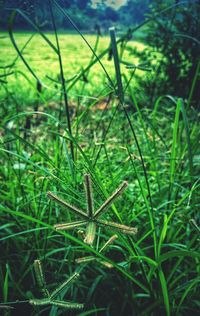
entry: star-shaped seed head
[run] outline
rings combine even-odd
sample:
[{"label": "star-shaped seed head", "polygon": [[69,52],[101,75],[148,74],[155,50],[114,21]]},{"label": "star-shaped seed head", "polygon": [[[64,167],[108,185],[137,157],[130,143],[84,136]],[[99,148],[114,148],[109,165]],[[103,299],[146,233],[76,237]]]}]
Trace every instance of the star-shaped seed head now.
[{"label": "star-shaped seed head", "polygon": [[46,283],[42,269],[41,261],[39,260],[35,260],[34,263],[34,267],[37,283],[39,287],[43,294],[43,298],[37,299],[34,298],[29,300],[29,304],[37,306],[52,305],[67,309],[81,309],[85,306],[83,304],[75,303],[76,302],[64,301],[58,300],[57,298],[62,291],[67,287],[76,279],[79,277],[79,274],[75,272],[72,276],[68,277],[70,278],[64,282],[57,288],[51,293],[47,290]]},{"label": "star-shaped seed head", "polygon": [[49,198],[57,202],[68,209],[70,211],[75,214],[81,218],[81,220],[68,223],[58,224],[54,225],[56,230],[67,230],[83,226],[86,226],[86,234],[84,242],[90,245],[92,245],[94,241],[96,232],[96,227],[99,226],[107,227],[113,230],[119,231],[121,233],[126,234],[133,235],[137,233],[137,228],[131,227],[113,222],[106,221],[99,218],[106,212],[108,207],[121,195],[127,187],[128,183],[124,181],[115,192],[111,194],[101,206],[95,211],[94,210],[93,196],[92,191],[91,178],[89,174],[84,175],[85,181],[85,187],[87,208],[87,212],[84,212],[73,206],[67,202],[61,199],[56,195],[51,192],[48,192],[47,195]]}]

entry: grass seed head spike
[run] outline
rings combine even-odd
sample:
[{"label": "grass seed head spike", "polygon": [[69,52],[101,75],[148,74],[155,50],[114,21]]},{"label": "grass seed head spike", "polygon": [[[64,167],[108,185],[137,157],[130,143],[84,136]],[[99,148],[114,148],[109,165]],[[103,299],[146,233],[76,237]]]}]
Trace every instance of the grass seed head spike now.
[{"label": "grass seed head spike", "polygon": [[37,306],[50,305],[51,303],[51,302],[50,298],[45,298],[43,299],[31,299],[29,300],[29,304]]},{"label": "grass seed head spike", "polygon": [[128,182],[126,181],[124,181],[114,193],[109,197],[108,198],[100,207],[95,213],[94,216],[94,218],[96,218],[102,215],[111,204],[121,195],[122,195],[122,194],[127,187],[128,186]]},{"label": "grass seed head spike", "polygon": [[49,293],[47,289],[46,288],[46,283],[43,272],[42,267],[41,261],[39,260],[34,260],[34,269],[37,282],[38,285],[40,289],[43,293],[45,297],[49,297]]},{"label": "grass seed head spike", "polygon": [[125,234],[134,235],[137,233],[137,228],[135,227],[131,227],[124,225],[113,222],[102,220],[98,220],[98,223],[104,227],[108,227],[112,229],[120,232]]},{"label": "grass seed head spike", "polygon": [[41,264],[40,260],[35,260],[34,263],[34,267],[37,280],[39,286],[43,288],[42,289],[47,297],[46,297],[39,299],[35,299],[35,298],[28,300],[29,304],[37,306],[52,305],[64,308],[73,309],[78,309],[82,308],[83,304],[76,303],[72,302],[60,301],[56,300],[56,298],[63,290],[66,287],[73,281],[79,277],[79,273],[76,272],[72,275],[69,278],[50,294],[49,293],[46,289],[46,287]]},{"label": "grass seed head spike", "polygon": [[68,309],[70,310],[75,309],[79,310],[84,308],[84,304],[83,304],[72,302],[65,301],[53,300],[51,303],[52,305],[63,308]]},{"label": "grass seed head spike", "polygon": [[54,227],[56,230],[68,230],[83,226],[83,225],[87,223],[87,221],[73,221],[75,222],[67,223],[59,224],[55,224]]},{"label": "grass seed head spike", "polygon": [[87,208],[87,212],[89,217],[92,218],[93,214],[93,201],[92,190],[91,179],[90,174],[85,174],[84,179],[85,177],[85,186],[86,196]]},{"label": "grass seed head spike", "polygon": [[85,257],[77,258],[76,257],[75,262],[79,264],[83,263],[87,263],[95,260],[97,259],[93,256],[87,256]]},{"label": "grass seed head spike", "polygon": [[[49,192],[47,194],[48,197],[57,202],[68,209],[75,214],[79,216],[84,220],[80,221],[77,221],[69,223],[56,224],[54,226],[56,230],[66,230],[82,226],[86,226],[86,233],[84,237],[84,242],[92,246],[95,238],[96,230],[96,226],[102,226],[111,228],[123,233],[132,235],[136,233],[137,229],[120,224],[107,221],[99,220],[99,217],[105,213],[107,209],[123,192],[128,186],[128,182],[124,181],[114,193],[112,193],[96,212],[93,212],[93,199],[91,181],[90,175],[86,174],[84,177],[85,179],[86,200],[87,206],[87,213],[80,210],[61,199],[53,193]],[[108,243],[112,242],[112,237],[111,239]]]},{"label": "grass seed head spike", "polygon": [[60,198],[56,195],[51,192],[47,192],[47,196],[51,199],[57,202],[63,206],[67,208],[72,212],[73,212],[78,215],[84,218],[85,220],[87,217],[87,215],[85,213],[73,206],[68,203]]},{"label": "grass seed head spike", "polygon": [[29,302],[30,305],[39,306],[51,305],[67,309],[71,310],[72,309],[83,309],[85,305],[78,303],[66,301],[52,300],[49,298],[45,298],[43,299],[30,299]]},{"label": "grass seed head spike", "polygon": [[39,260],[34,260],[34,269],[36,278],[38,285],[38,286],[42,288],[45,284],[45,281],[42,269],[41,261]]},{"label": "grass seed head spike", "polygon": [[114,266],[110,263],[103,260],[98,260],[99,262],[100,263],[106,267],[107,268],[112,269],[113,267]]},{"label": "grass seed head spike", "polygon": [[99,252],[102,252],[106,250],[110,244],[114,242],[118,237],[117,235],[114,235],[110,237],[110,238],[104,245],[100,250]]},{"label": "grass seed head spike", "polygon": [[52,300],[62,292],[65,287],[66,287],[73,281],[79,277],[79,275],[76,271],[72,276],[68,277],[70,278],[64,282],[56,289],[52,292],[50,296],[51,300]]}]

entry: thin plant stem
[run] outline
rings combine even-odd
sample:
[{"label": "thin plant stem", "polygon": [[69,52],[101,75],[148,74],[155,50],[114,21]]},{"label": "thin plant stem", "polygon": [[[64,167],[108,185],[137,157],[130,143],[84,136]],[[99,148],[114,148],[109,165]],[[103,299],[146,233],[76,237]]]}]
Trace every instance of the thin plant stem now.
[{"label": "thin plant stem", "polygon": [[[66,115],[67,119],[67,124],[69,132],[69,133],[72,137],[71,121],[70,120],[69,106],[67,92],[65,78],[63,67],[62,58],[58,36],[57,30],[55,22],[54,14],[53,13],[51,0],[49,0],[49,5],[52,21],[54,31],[55,35],[57,48],[59,63],[60,69],[60,73],[62,85],[64,99]],[[70,140],[70,148],[72,160],[74,163],[74,148],[72,140]]]},{"label": "thin plant stem", "polygon": [[142,152],[134,129],[126,107],[124,105],[124,94],[122,82],[121,77],[120,66],[117,47],[117,43],[115,33],[115,29],[111,27],[110,31],[113,56],[114,60],[115,70],[117,80],[118,90],[117,88],[119,101],[123,109],[126,117],[127,119],[133,135],[138,151],[140,157],[143,170],[146,183],[151,207],[151,210],[148,209],[149,213],[150,224],[153,232],[155,258],[157,258],[157,239],[156,235],[154,219],[153,212],[153,205],[151,196],[151,192],[147,174]]}]

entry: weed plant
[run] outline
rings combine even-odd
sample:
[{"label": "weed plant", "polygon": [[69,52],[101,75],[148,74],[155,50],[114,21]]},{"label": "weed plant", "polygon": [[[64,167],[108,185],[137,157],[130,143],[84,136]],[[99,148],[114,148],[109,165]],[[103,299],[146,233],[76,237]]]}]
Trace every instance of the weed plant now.
[{"label": "weed plant", "polygon": [[[79,34],[87,48],[92,49],[88,67],[82,57],[82,45],[76,50],[80,56],[78,73],[71,66],[69,56],[75,55],[76,35],[59,35],[54,24],[54,34],[49,35],[42,32],[39,27],[29,20],[25,13],[17,9],[11,16],[9,24],[10,39],[18,55],[1,66],[0,88],[2,117],[1,128],[1,174],[0,203],[1,225],[0,233],[1,249],[1,310],[4,315],[66,315],[66,302],[76,302],[78,308],[85,307],[82,311],[67,310],[67,315],[120,315],[198,315],[199,308],[198,291],[200,278],[199,233],[198,213],[199,203],[199,144],[198,113],[192,108],[186,107],[188,101],[168,95],[158,95],[151,109],[144,106],[135,93],[134,74],[140,68],[141,74],[146,75],[147,66],[133,65],[133,56],[128,56],[126,48],[130,40],[130,33],[139,28],[133,29],[117,40],[114,28],[110,30],[110,40],[105,40],[105,46],[98,51],[98,35],[95,44],[89,44],[91,38]],[[17,34],[17,39],[13,30],[15,14],[20,14],[37,30],[44,42],[54,53],[47,60],[52,67],[50,76],[45,60],[37,70],[27,57],[27,48],[39,35]],[[70,212],[47,197],[47,193],[54,200],[67,201],[68,210],[75,205],[78,210],[86,209],[83,179],[85,173],[88,213],[92,219],[93,210],[102,210],[106,200],[111,210],[101,214],[106,223],[112,222],[109,230],[96,224],[89,243],[83,243],[84,235],[92,232],[77,224],[77,212]],[[122,227],[137,227],[137,234],[128,235],[121,229],[113,236],[113,222]],[[129,184],[120,199],[109,198],[116,189],[123,190],[119,185],[124,181]],[[56,9],[70,21],[70,17],[61,8],[56,1],[52,0],[49,4],[53,14]],[[54,229],[62,222],[74,225],[70,231]],[[79,274],[77,281],[65,287],[67,280]],[[27,76],[25,69],[20,72],[21,63],[30,71]],[[109,54],[113,59],[109,62],[102,59]],[[125,66],[120,61],[128,62],[129,66],[125,73]],[[32,58],[34,49],[30,48],[28,57]],[[53,62],[59,66],[54,74]],[[68,40],[72,42],[60,51]],[[45,280],[41,268],[41,262],[45,273]],[[44,80],[47,73],[49,82]],[[18,40],[23,40],[20,48]],[[1,56],[1,63],[6,61]]]}]

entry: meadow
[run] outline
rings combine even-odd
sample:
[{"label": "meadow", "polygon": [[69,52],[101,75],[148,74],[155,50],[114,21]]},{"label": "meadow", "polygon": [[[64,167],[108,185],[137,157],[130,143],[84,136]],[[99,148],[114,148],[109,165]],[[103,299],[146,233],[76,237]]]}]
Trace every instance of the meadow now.
[{"label": "meadow", "polygon": [[[44,91],[44,97],[51,100],[58,94],[55,88],[55,82],[59,82],[59,75],[60,71],[58,58],[55,52],[39,34],[18,32],[14,34],[17,45],[21,51],[25,47],[23,55],[26,60],[36,75],[43,83],[46,88]],[[70,82],[79,75],[82,69],[88,65],[94,57],[90,49],[84,42],[78,34],[61,34],[59,40],[62,59],[66,81]],[[0,51],[1,53],[0,62],[1,66],[10,65],[17,59],[14,69],[14,76],[11,76],[7,86],[13,91],[17,88],[16,81],[20,83],[20,87],[22,98],[27,103],[32,103],[34,92],[38,92],[33,90],[34,82],[33,78],[23,62],[19,57],[15,49],[10,40],[9,34],[3,33],[0,39],[1,43]],[[94,97],[100,95],[100,89],[106,88],[107,79],[101,66],[97,62],[88,73],[88,83],[85,89],[84,97],[89,96]],[[110,40],[108,36],[85,35],[85,37],[96,51],[97,55],[102,53],[109,46]],[[115,74],[113,64],[108,58],[108,54],[102,58],[102,62],[113,79]],[[80,94],[81,89],[79,80],[72,92],[69,87],[69,93],[72,98],[77,98]],[[124,60],[137,65],[137,58],[132,56],[130,52],[126,50],[123,55]],[[139,52],[145,48],[144,44],[136,41],[135,43],[129,42],[129,48],[135,47]],[[55,45],[55,36],[51,33],[45,34],[51,42]],[[126,75],[128,72],[124,64],[123,71]]]},{"label": "meadow", "polygon": [[[59,34],[60,51],[57,55],[50,45],[38,34],[15,32],[14,37],[20,52],[16,51],[7,32],[0,35],[0,89],[1,121],[0,209],[1,219],[0,239],[1,243],[1,267],[0,271],[1,293],[1,308],[4,315],[67,315],[80,315],[130,316],[139,315],[198,315],[199,307],[198,292],[200,267],[198,250],[200,229],[198,225],[199,191],[199,113],[182,98],[169,95],[157,95],[154,103],[147,107],[145,103],[146,97],[138,98],[139,85],[137,76],[150,78],[154,74],[138,64],[138,58],[131,53],[133,48],[139,51],[146,50],[148,46],[137,39],[116,45],[115,37],[104,36],[84,35],[94,50],[90,49],[79,34]],[[80,223],[79,212],[75,208],[89,213],[100,208],[105,203],[100,226],[95,218],[96,231],[87,229]],[[44,33],[53,45],[57,45],[55,35],[50,33]],[[63,284],[75,272],[75,280],[70,286]],[[65,230],[54,228],[61,223],[68,223]],[[65,301],[76,302],[77,311],[68,305]],[[107,49],[100,62],[92,62]],[[127,226],[138,230],[129,234]],[[110,41],[112,45],[112,60],[109,56]],[[88,243],[83,242],[87,238],[95,240]],[[64,72],[61,72],[60,55]],[[27,61],[28,69],[21,57]],[[67,202],[60,201],[53,194]],[[41,264],[46,281],[41,272]],[[59,301],[54,299],[57,294]]]}]

